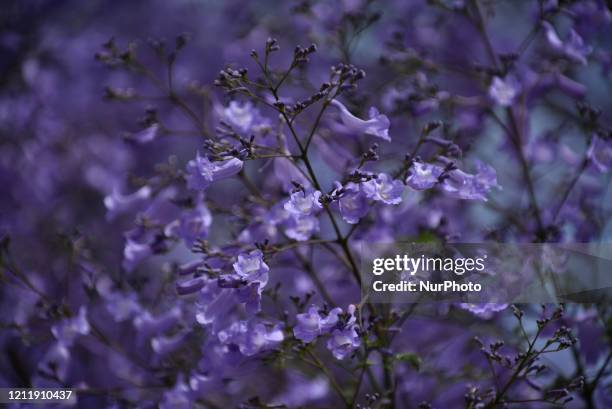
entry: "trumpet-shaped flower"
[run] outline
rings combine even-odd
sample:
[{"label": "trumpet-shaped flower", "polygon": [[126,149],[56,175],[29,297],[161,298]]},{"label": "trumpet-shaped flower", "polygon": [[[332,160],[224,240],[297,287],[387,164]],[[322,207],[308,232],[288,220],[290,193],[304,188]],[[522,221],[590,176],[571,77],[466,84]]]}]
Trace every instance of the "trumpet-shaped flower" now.
[{"label": "trumpet-shaped flower", "polygon": [[260,127],[269,125],[268,120],[262,116],[259,110],[250,102],[231,101],[228,106],[223,108],[220,113],[222,118],[235,129],[234,130],[244,135],[254,132]]},{"label": "trumpet-shaped flower", "polygon": [[452,196],[462,199],[487,201],[486,195],[494,187],[498,187],[495,169],[485,164],[477,162],[477,174],[469,174],[457,169],[449,172],[449,176],[442,185],[443,189]]},{"label": "trumpet-shaped flower", "polygon": [[81,307],[77,316],[66,319],[52,327],[51,331],[60,344],[67,347],[72,345],[77,336],[82,335],[87,335],[90,331],[90,326],[87,317],[87,311],[86,307]]},{"label": "trumpet-shaped flower", "polygon": [[322,208],[322,205],[319,200],[321,196],[321,191],[308,191],[300,190],[291,194],[290,198],[284,205],[284,209],[293,214],[300,215],[309,215]]},{"label": "trumpet-shaped flower", "polygon": [[247,254],[239,254],[237,260],[233,265],[234,270],[238,275],[249,283],[258,282],[262,288],[268,283],[268,277],[269,267],[264,261],[262,252],[258,250],[255,250]]},{"label": "trumpet-shaped flower", "polygon": [[296,316],[297,320],[297,325],[295,326],[293,331],[296,338],[301,340],[306,343],[311,342],[319,336],[330,331],[339,321],[338,315],[343,311],[337,307],[331,310],[326,317],[320,315],[316,306],[312,305],[306,313],[299,314]]},{"label": "trumpet-shaped flower", "polygon": [[504,78],[494,77],[489,88],[489,96],[498,104],[503,107],[511,106],[519,94],[520,94],[521,88],[520,84],[517,79],[512,76],[507,76]]},{"label": "trumpet-shaped flower", "polygon": [[339,328],[334,329],[327,343],[327,347],[332,353],[335,358],[340,360],[345,358],[351,354],[354,350],[360,346],[360,342],[359,335],[356,328],[356,320],[355,313],[357,308],[353,305],[349,305],[347,310],[348,318]]},{"label": "trumpet-shaped flower", "polygon": [[195,206],[191,209],[184,211],[181,215],[179,219],[167,225],[164,231],[167,236],[176,237],[183,239],[186,245],[190,247],[193,245],[196,240],[206,238],[208,234],[208,231],[212,223],[212,216],[206,205],[200,197]]},{"label": "trumpet-shaped flower", "polygon": [[362,183],[363,190],[367,197],[373,200],[380,201],[384,203],[393,205],[401,203],[402,199],[402,194],[404,190],[404,186],[401,181],[392,179],[390,176],[384,173],[380,173],[374,178]]},{"label": "trumpet-shaped flower", "polygon": [[548,22],[544,21],[542,24],[545,31],[547,41],[550,47],[558,53],[563,55],[569,59],[582,64],[587,65],[587,56],[591,53],[592,49],[591,47],[585,44],[581,36],[572,29],[570,31],[569,36],[565,42],[560,39],[554,27]]},{"label": "trumpet-shaped flower", "polygon": [[235,345],[243,355],[248,356],[254,355],[262,351],[271,349],[283,341],[284,337],[282,330],[282,323],[272,325],[257,318],[254,318],[248,321],[237,321],[218,333],[218,338],[221,343],[227,345]]},{"label": "trumpet-shaped flower", "polygon": [[389,133],[390,122],[387,116],[380,113],[375,107],[371,107],[368,113],[369,115],[369,120],[364,120],[359,118],[350,113],[346,107],[340,102],[334,99],[330,103],[340,111],[340,118],[343,124],[351,131],[360,134],[365,134],[377,137],[389,141],[391,140]]},{"label": "trumpet-shaped flower", "polygon": [[368,213],[369,209],[368,199],[365,193],[361,190],[359,186],[354,184],[350,184],[345,187],[344,192],[338,201],[338,206],[342,217],[348,224],[356,224],[360,218],[364,216]]},{"label": "trumpet-shaped flower", "polygon": [[439,182],[439,178],[443,171],[443,168],[439,166],[427,163],[419,162],[415,161],[411,166],[406,181],[407,185],[416,190],[424,190],[432,188]]},{"label": "trumpet-shaped flower", "polygon": [[327,347],[336,359],[341,360],[350,355],[354,350],[360,346],[360,339],[354,327],[348,327],[347,328],[334,330],[330,338],[327,343]]},{"label": "trumpet-shaped flower", "polygon": [[228,178],[240,172],[243,166],[243,161],[237,158],[232,158],[220,161],[211,161],[206,157],[201,157],[198,151],[196,158],[188,162],[187,167],[187,187],[194,190],[201,190],[205,189],[212,183],[216,181]]},{"label": "trumpet-shaped flower", "polygon": [[106,216],[108,220],[112,220],[120,214],[140,209],[145,206],[152,193],[150,186],[144,186],[132,194],[123,195],[115,188],[112,193],[104,198],[104,204],[107,210],[107,214]]},{"label": "trumpet-shaped flower", "polygon": [[290,214],[288,218],[284,221],[285,229],[285,233],[288,237],[298,241],[303,241],[307,240],[315,233],[319,230],[319,221],[314,215],[304,215]]}]

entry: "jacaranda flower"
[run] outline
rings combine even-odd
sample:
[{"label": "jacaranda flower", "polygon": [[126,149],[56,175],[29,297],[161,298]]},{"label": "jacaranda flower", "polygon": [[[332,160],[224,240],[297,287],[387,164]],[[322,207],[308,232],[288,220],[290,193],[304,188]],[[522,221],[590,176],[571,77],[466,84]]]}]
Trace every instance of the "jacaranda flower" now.
[{"label": "jacaranda flower", "polygon": [[416,190],[424,190],[433,188],[439,182],[439,178],[444,169],[437,165],[422,162],[414,161],[411,166],[406,181],[407,185]]},{"label": "jacaranda flower", "polygon": [[252,318],[251,320],[234,322],[230,327],[219,332],[218,337],[220,342],[224,344],[232,344],[237,346],[242,354],[246,356],[251,356],[265,350],[273,348],[284,340],[281,323],[273,324],[268,323],[257,318]]},{"label": "jacaranda flower", "polygon": [[368,198],[376,201],[380,201],[386,204],[394,205],[401,203],[404,186],[401,181],[392,179],[390,176],[384,173],[380,173],[375,177],[361,184],[364,192]]},{"label": "jacaranda flower", "polygon": [[132,194],[123,195],[115,188],[112,193],[104,198],[104,204],[107,210],[107,220],[113,220],[117,215],[138,210],[146,205],[149,198],[151,197],[152,191],[149,186],[144,186]]},{"label": "jacaranda flower", "polygon": [[67,347],[72,346],[77,336],[82,335],[87,335],[90,331],[90,326],[87,317],[87,311],[86,307],[81,307],[79,310],[78,315],[74,317],[68,318],[53,326],[51,331],[60,344]]},{"label": "jacaranda flower", "polygon": [[221,117],[237,132],[243,135],[249,136],[252,132],[256,131],[259,126],[268,125],[268,120],[262,116],[258,109],[249,101],[242,102],[234,100],[230,102],[228,106],[222,109]]},{"label": "jacaranda flower", "polygon": [[343,323],[341,328],[334,329],[328,341],[326,346],[332,353],[336,359],[342,360],[351,354],[354,350],[360,346],[360,340],[356,328],[356,318],[355,314],[356,310],[355,306],[351,304],[347,309],[348,317],[347,321]]},{"label": "jacaranda flower", "polygon": [[303,241],[307,240],[315,233],[319,230],[319,221],[314,215],[301,215],[290,213],[287,219],[284,220],[285,233],[288,237],[297,241]]},{"label": "jacaranda flower", "polygon": [[360,339],[354,327],[348,327],[343,329],[335,329],[332,333],[330,338],[327,342],[327,347],[336,359],[340,360],[344,359],[351,354],[354,350],[360,346]]},{"label": "jacaranda flower", "polygon": [[591,53],[592,49],[591,47],[585,44],[582,38],[575,30],[571,29],[569,35],[569,37],[564,43],[559,37],[554,27],[549,22],[545,21],[542,22],[546,35],[547,42],[553,50],[576,62],[586,65],[587,63],[587,56]]},{"label": "jacaranda flower", "polygon": [[321,191],[311,190],[299,190],[292,193],[289,200],[284,205],[285,210],[293,214],[300,215],[310,215],[318,209],[322,209],[322,205],[319,200],[321,195]]},{"label": "jacaranda flower", "polygon": [[508,75],[504,78],[494,77],[489,88],[489,96],[498,104],[503,107],[507,107],[511,106],[520,93],[521,89],[520,83],[515,77]]},{"label": "jacaranda flower", "polygon": [[344,187],[344,191],[338,201],[338,206],[342,217],[348,224],[356,224],[360,218],[364,216],[368,213],[369,209],[368,199],[366,195],[359,186],[351,183]]},{"label": "jacaranda flower", "polygon": [[188,162],[186,170],[187,172],[186,178],[187,182],[187,187],[194,190],[201,190],[205,189],[212,183],[216,181],[228,178],[240,172],[243,166],[243,162],[237,158],[232,158],[220,161],[211,161],[206,157],[201,157],[198,151],[195,159]]},{"label": "jacaranda flower", "polygon": [[191,247],[197,239],[203,239],[207,237],[209,228],[212,222],[212,217],[210,212],[201,197],[200,197],[193,208],[182,212],[180,219],[173,222],[166,226],[164,231],[167,236],[172,237],[177,237],[184,240],[186,246]]},{"label": "jacaranda flower", "polygon": [[259,250],[255,250],[246,254],[240,254],[237,259],[237,260],[233,265],[234,270],[238,276],[244,279],[249,283],[257,282],[263,287],[268,283],[268,277],[269,267],[264,261],[262,252]]},{"label": "jacaranda flower", "polygon": [[448,173],[449,176],[442,185],[442,189],[452,196],[461,199],[488,201],[486,196],[491,189],[495,187],[499,188],[497,181],[495,170],[491,167],[478,161],[477,166],[477,175],[469,174],[457,169],[453,170]]},{"label": "jacaranda flower", "polygon": [[129,135],[125,138],[129,141],[133,141],[140,144],[144,144],[152,141],[156,139],[160,132],[160,125],[157,123],[155,123],[140,131]]},{"label": "jacaranda flower", "polygon": [[377,109],[372,106],[368,112],[369,116],[369,120],[363,120],[351,114],[345,106],[339,101],[334,99],[330,103],[340,110],[340,118],[343,124],[351,131],[360,135],[365,134],[381,138],[387,141],[391,140],[389,133],[390,122],[387,116],[379,113]]},{"label": "jacaranda flower", "polygon": [[320,315],[316,306],[312,305],[306,313],[298,314],[296,317],[297,323],[293,330],[295,337],[306,343],[312,342],[316,338],[332,329],[338,322],[338,315],[343,311],[337,307],[331,310],[325,318]]}]

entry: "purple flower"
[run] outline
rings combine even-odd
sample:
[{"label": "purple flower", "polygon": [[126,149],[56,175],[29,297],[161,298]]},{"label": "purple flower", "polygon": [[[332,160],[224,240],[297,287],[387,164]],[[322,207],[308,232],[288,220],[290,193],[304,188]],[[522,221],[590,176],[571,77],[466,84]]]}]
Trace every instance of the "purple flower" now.
[{"label": "purple flower", "polygon": [[343,329],[336,329],[332,332],[331,336],[326,345],[336,359],[340,360],[344,359],[351,354],[354,350],[360,346],[360,342],[359,337],[354,327],[350,326]]},{"label": "purple flower", "polygon": [[140,303],[139,305],[136,295],[132,293],[128,293],[124,294],[119,292],[112,292],[105,296],[105,304],[106,308],[113,317],[116,322],[121,322],[130,319],[135,315],[141,311]]},{"label": "purple flower", "polygon": [[439,178],[444,169],[439,166],[422,162],[414,161],[410,168],[408,176],[406,180],[407,185],[416,190],[424,190],[432,188],[439,182]]},{"label": "purple flower", "polygon": [[255,250],[247,254],[240,254],[237,259],[237,260],[233,265],[234,270],[238,275],[249,283],[256,282],[260,284],[260,287],[264,287],[268,281],[269,266],[264,261],[262,252],[259,250]]},{"label": "purple flower", "polygon": [[384,173],[380,173],[374,178],[362,183],[362,188],[367,197],[373,200],[380,201],[386,204],[396,205],[402,202],[402,194],[404,190],[404,186],[401,181],[392,179],[390,176]]},{"label": "purple flower", "polygon": [[247,332],[245,335],[245,341],[239,345],[241,353],[247,356],[253,355],[261,351],[270,349],[275,347],[285,339],[282,330],[282,324],[277,324],[271,327],[263,323],[251,321],[247,328]]},{"label": "purple flower", "polygon": [[310,215],[317,210],[322,208],[322,205],[319,200],[322,192],[315,190],[299,190],[290,194],[290,199],[284,204],[284,208],[286,211],[295,215]]},{"label": "purple flower", "polygon": [[239,234],[238,241],[241,243],[245,243],[261,242],[265,240],[275,241],[278,234],[277,224],[267,219],[257,219],[248,226]]},{"label": "purple flower", "polygon": [[144,339],[150,338],[150,336],[159,334],[168,330],[174,326],[180,321],[182,314],[181,310],[179,306],[175,306],[169,310],[157,316],[153,316],[149,311],[144,310],[133,318],[133,326],[138,330],[140,336]]},{"label": "purple flower", "polygon": [[68,318],[55,325],[51,329],[51,331],[60,344],[66,347],[68,347],[72,345],[77,336],[82,335],[87,335],[90,331],[90,326],[87,317],[87,310],[84,306],[79,309],[78,315],[74,317]]},{"label": "purple flower", "polygon": [[612,166],[612,141],[607,141],[594,134],[592,142],[587,153],[587,156],[593,164],[598,171],[602,173],[607,172]]},{"label": "purple flower", "polygon": [[129,272],[133,270],[139,263],[153,254],[151,246],[147,243],[140,243],[130,238],[129,237],[126,241],[123,254],[124,260],[122,265],[125,270]]},{"label": "purple flower", "polygon": [[307,240],[315,233],[319,230],[319,222],[317,218],[311,215],[309,216],[304,215],[290,214],[284,223],[285,229],[285,233],[288,237],[297,241],[303,241]]},{"label": "purple flower", "polygon": [[306,343],[311,342],[319,336],[327,332],[338,323],[338,315],[343,311],[337,307],[331,310],[325,318],[320,315],[316,306],[312,305],[309,309],[307,313],[298,314],[296,315],[297,323],[293,330],[295,337]]},{"label": "purple flower", "polygon": [[239,255],[237,261],[233,264],[234,270],[238,276],[247,282],[247,286],[237,286],[237,293],[238,301],[245,304],[246,310],[250,315],[260,311],[261,296],[262,292],[268,281],[268,276],[269,268],[264,261],[262,252],[257,249],[247,254],[243,254]]},{"label": "purple flower", "polygon": [[177,273],[182,276],[189,275],[195,273],[199,267],[201,267],[205,265],[205,261],[204,261],[200,259],[196,259],[191,261],[190,261],[183,264],[179,266],[177,266]]},{"label": "purple flower", "polygon": [[206,157],[201,157],[198,151],[196,158],[188,162],[187,167],[187,187],[194,190],[201,190],[205,189],[212,183],[216,181],[228,178],[240,172],[243,166],[243,162],[237,158],[233,158],[225,160],[212,162]]},{"label": "purple flower", "polygon": [[196,310],[195,317],[197,322],[204,326],[210,326],[213,333],[215,333],[226,326],[226,322],[231,319],[231,313],[237,304],[236,293],[234,288],[221,288],[218,280],[210,279],[200,291],[199,295],[199,299],[196,305]]},{"label": "purple flower", "polygon": [[557,72],[553,74],[554,78],[554,85],[562,91],[568,95],[572,97],[577,99],[582,98],[586,95],[587,87],[581,83],[567,76]]},{"label": "purple flower", "polygon": [[587,56],[591,53],[592,49],[591,47],[585,44],[581,36],[571,29],[569,34],[569,38],[564,42],[560,39],[554,27],[549,22],[545,21],[542,24],[545,30],[547,42],[552,49],[573,61],[586,65],[587,63]]},{"label": "purple flower", "polygon": [[254,282],[236,289],[237,299],[240,303],[244,304],[244,308],[246,313],[250,315],[256,314],[261,311],[261,302],[262,294],[264,286],[257,282]]},{"label": "purple flower", "polygon": [[367,197],[358,185],[351,183],[344,187],[344,191],[338,201],[338,205],[341,216],[348,224],[356,224],[359,220],[359,219],[367,214],[369,210],[369,206]]},{"label": "purple flower", "polygon": [[191,247],[197,239],[203,239],[207,237],[209,228],[212,223],[212,217],[210,212],[201,197],[199,197],[194,208],[182,212],[180,219],[175,221],[167,226],[164,231],[167,236],[182,238],[187,246]]},{"label": "purple flower", "polygon": [[231,101],[228,106],[222,109],[221,116],[227,123],[231,125],[234,130],[244,135],[246,135],[256,131],[258,127],[269,125],[267,119],[262,117],[258,109],[250,102]]},{"label": "purple flower", "polygon": [[341,328],[334,329],[328,341],[326,346],[332,353],[335,358],[340,360],[345,358],[353,352],[357,348],[360,346],[360,340],[356,328],[356,316],[355,318],[356,307],[352,304],[347,308],[348,318],[345,323],[343,323]]},{"label": "purple flower", "polygon": [[493,168],[480,162],[477,162],[477,174],[474,175],[466,173],[461,170],[453,170],[448,173],[449,176],[442,185],[443,190],[452,196],[461,199],[487,201],[486,195],[494,187],[500,187],[497,183],[496,173]]},{"label": "purple flower", "polygon": [[148,186],[144,186],[132,194],[122,195],[117,189],[113,189],[112,193],[104,198],[104,204],[107,210],[107,220],[113,220],[118,215],[124,213],[138,210],[145,206],[151,196],[152,192],[151,188]]},{"label": "purple flower", "polygon": [[240,352],[246,356],[251,356],[263,351],[271,349],[275,347],[284,340],[282,328],[282,323],[272,325],[256,318],[246,321],[237,321],[218,333],[218,339],[223,344],[232,344],[238,346]]},{"label": "purple flower", "polygon": [[498,104],[503,107],[507,107],[511,106],[521,91],[521,86],[519,82],[515,77],[508,75],[503,79],[499,77],[494,77],[489,88],[489,96]]},{"label": "purple flower", "polygon": [[[66,345],[59,341],[53,343],[45,353],[45,354],[39,362],[38,365],[39,370],[57,375],[60,380],[65,380],[71,363],[71,355],[69,350]],[[33,386],[38,386],[35,382]]]},{"label": "purple flower", "polygon": [[206,279],[203,277],[197,277],[186,280],[176,282],[176,290],[179,295],[185,295],[192,294],[197,292],[204,287],[206,283]]},{"label": "purple flower", "polygon": [[126,136],[126,140],[136,142],[140,144],[144,144],[153,141],[159,135],[160,127],[159,123],[155,123],[150,126],[140,131]]},{"label": "purple flower", "polygon": [[390,125],[390,122],[386,115],[380,114],[376,108],[371,107],[369,111],[369,120],[363,120],[351,114],[345,106],[339,101],[334,99],[330,103],[340,110],[340,118],[343,124],[351,131],[360,134],[365,134],[381,138],[387,141],[392,141],[388,133]]}]

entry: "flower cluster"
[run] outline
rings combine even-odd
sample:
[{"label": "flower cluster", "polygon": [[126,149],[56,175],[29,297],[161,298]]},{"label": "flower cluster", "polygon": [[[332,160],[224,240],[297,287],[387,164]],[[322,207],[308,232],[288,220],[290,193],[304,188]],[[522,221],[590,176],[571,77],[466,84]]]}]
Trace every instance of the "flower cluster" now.
[{"label": "flower cluster", "polygon": [[356,326],[355,305],[350,305],[347,310],[347,313],[343,315],[342,309],[337,307],[328,312],[326,317],[321,316],[317,307],[313,305],[304,313],[296,315],[297,323],[293,331],[296,338],[304,342],[308,343],[316,340],[318,336],[329,333],[331,335],[327,343],[327,347],[336,359],[344,359],[360,346],[360,341]]}]

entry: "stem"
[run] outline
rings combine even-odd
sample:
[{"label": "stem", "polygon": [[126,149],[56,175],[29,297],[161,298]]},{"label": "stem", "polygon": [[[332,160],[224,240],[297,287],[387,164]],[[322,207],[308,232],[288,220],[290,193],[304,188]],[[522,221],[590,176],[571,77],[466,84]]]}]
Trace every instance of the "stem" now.
[{"label": "stem", "polygon": [[530,199],[532,209],[534,212],[538,229],[538,237],[544,239],[543,235],[545,230],[535,192],[533,181],[530,174],[529,165],[523,151],[521,137],[512,108],[508,107],[507,110],[507,114],[514,134],[514,138],[511,137],[515,147],[516,152],[519,158],[524,179],[527,185],[528,192]]},{"label": "stem", "polygon": [[173,91],[172,84],[172,76],[170,66],[168,69],[168,88],[158,79],[156,75],[152,72],[144,65],[137,60],[132,61],[134,68],[142,73],[146,77],[173,103],[188,117],[192,120],[198,129],[205,138],[209,138],[206,134],[206,130],[201,120],[185,102]]},{"label": "stem", "polygon": [[295,62],[292,62],[291,66],[289,68],[283,75],[279,81],[274,87],[274,90],[277,91],[283,83],[288,77],[291,72],[297,65]]},{"label": "stem", "polygon": [[366,353],[364,359],[363,357],[362,363],[363,367],[361,371],[351,400],[351,405],[350,403],[351,408],[355,407],[355,405],[359,396],[359,393],[362,382],[368,366],[367,360],[370,352],[369,350],[366,350]]},{"label": "stem", "polygon": [[312,359],[318,368],[322,370],[322,372],[326,375],[329,380],[332,387],[336,392],[343,402],[346,407],[350,409],[351,405],[347,398],[343,394],[342,390],[336,381],[333,375],[320,359],[311,351],[307,349],[306,352]]},{"label": "stem", "polygon": [[501,400],[505,394],[512,385],[516,380],[527,362],[532,358],[533,349],[538,338],[541,333],[542,329],[540,328],[535,335],[533,342],[529,343],[529,347],[522,361],[518,365],[508,381],[502,389],[502,390],[497,392],[494,401],[487,407],[490,408],[496,406]]},{"label": "stem", "polygon": [[473,2],[476,13],[477,20],[476,23],[478,29],[482,35],[482,37],[485,47],[487,53],[489,58],[495,67],[497,68],[497,58],[493,47],[489,37],[487,34],[484,16],[478,0],[474,0]]},{"label": "stem", "polygon": [[[511,133],[509,133],[510,138],[515,148],[521,167],[524,179],[527,186],[529,196],[532,209],[535,213],[535,217],[538,229],[537,235],[539,239],[543,239],[545,229],[542,221],[541,214],[538,204],[532,179],[529,170],[529,166],[522,149],[521,133],[517,124],[516,118],[511,107],[507,107],[506,111],[510,125]],[[474,0],[473,2],[476,13],[476,23],[484,43],[486,51],[494,67],[499,71],[500,69],[498,64],[496,55],[487,32],[484,17],[478,0]]]},{"label": "stem", "polygon": [[[324,208],[331,222],[336,235],[336,240],[340,245],[350,265],[353,274],[359,285],[361,285],[361,280],[358,267],[348,246],[348,241],[343,237],[338,224],[329,207],[325,206]],[[321,187],[308,156],[307,152],[300,142],[299,138],[292,123],[288,119],[285,113],[281,111],[281,115],[285,118],[286,123],[290,131],[297,143],[301,153],[300,159],[304,162],[305,166],[314,186],[318,190],[322,190]],[[314,133],[315,126],[311,132]]]},{"label": "stem", "polygon": [[[329,100],[325,100],[321,109],[310,132],[305,147],[301,142],[299,137],[292,122],[284,110],[277,109],[283,118],[300,151],[300,158],[304,163],[311,180],[314,186],[317,190],[322,190],[308,156],[308,149],[325,110],[329,104]],[[340,245],[350,265],[353,274],[360,286],[361,280],[358,267],[348,245],[348,240],[343,236],[336,220],[328,206],[325,206],[325,210],[331,222],[336,235],[336,239]],[[269,89],[276,101],[280,101],[277,87],[273,86],[268,74],[267,63],[267,53],[266,56],[266,61],[263,67],[258,63],[263,72],[265,78],[268,84]]]},{"label": "stem", "polygon": [[306,142],[305,149],[307,151],[313,138],[315,132],[323,115],[324,112],[329,105],[330,104],[329,100],[326,99],[323,103],[321,108],[316,118],[310,133],[308,137]]},{"label": "stem", "polygon": [[560,202],[555,211],[552,218],[553,222],[556,220],[565,203],[569,197],[571,192],[580,178],[582,174],[587,167],[589,163],[589,157],[585,156],[563,194],[562,194]]},{"label": "stem", "polygon": [[598,382],[604,374],[605,370],[612,359],[612,352],[609,352],[606,359],[599,370],[591,384],[594,387]]}]

